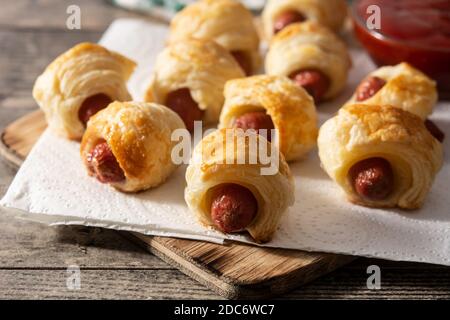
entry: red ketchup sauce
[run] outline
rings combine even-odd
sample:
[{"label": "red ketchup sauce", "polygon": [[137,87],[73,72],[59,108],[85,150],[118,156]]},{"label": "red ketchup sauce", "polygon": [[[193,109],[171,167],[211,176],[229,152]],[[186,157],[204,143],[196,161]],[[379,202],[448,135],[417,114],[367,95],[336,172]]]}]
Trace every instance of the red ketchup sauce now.
[{"label": "red ketchup sauce", "polygon": [[[358,0],[353,3],[353,23],[356,36],[368,52],[377,65],[394,65],[404,61],[409,63],[421,70],[438,82],[440,98],[450,99],[450,0]],[[373,11],[367,10],[370,5],[377,5],[380,9],[380,29],[369,30],[366,21],[373,21],[368,18],[374,15]]]}]

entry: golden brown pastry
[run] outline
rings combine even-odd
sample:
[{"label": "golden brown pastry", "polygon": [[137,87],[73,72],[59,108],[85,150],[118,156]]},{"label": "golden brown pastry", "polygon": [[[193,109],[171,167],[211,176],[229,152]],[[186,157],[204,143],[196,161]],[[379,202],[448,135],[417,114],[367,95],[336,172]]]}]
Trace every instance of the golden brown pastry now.
[{"label": "golden brown pastry", "polygon": [[253,21],[253,17],[250,11],[237,1],[231,0],[200,0],[188,6],[176,15],[171,22],[169,42],[174,42],[189,37],[214,40],[228,50],[236,59],[244,70],[248,75],[253,73],[259,68],[261,60],[259,53],[259,38]]},{"label": "golden brown pastry", "polygon": [[262,15],[266,36],[270,39],[272,35],[279,32],[292,23],[307,21],[312,21],[317,22],[327,27],[336,32],[340,30],[345,20],[347,13],[347,5],[345,0],[269,0],[266,5]]},{"label": "golden brown pastry", "polygon": [[436,83],[424,74],[407,63],[401,63],[395,66],[388,66],[382,67],[369,74],[361,83],[356,90],[355,93],[347,104],[361,103],[377,105],[384,104],[392,105],[415,114],[425,120],[432,112],[434,106],[437,101],[437,96]]},{"label": "golden brown pastry", "polygon": [[[315,146],[318,132],[316,108],[313,101],[306,91],[285,77],[262,75],[229,81],[225,87],[225,102],[220,119],[219,128],[235,127],[245,129],[253,129],[258,131],[262,129],[277,129],[278,139],[273,141],[284,155],[287,161],[295,160],[301,158]],[[265,136],[271,141],[270,131],[267,131]]]},{"label": "golden brown pastry", "polygon": [[175,143],[171,141],[172,132],[177,129],[185,129],[183,123],[177,114],[164,106],[153,103],[135,102],[113,102],[105,109],[93,116],[89,122],[81,143],[81,156],[88,171],[89,175],[93,176],[103,183],[108,183],[116,189],[126,192],[135,192],[148,189],[159,185],[165,181],[177,167],[171,159],[171,153]]},{"label": "golden brown pastry", "polygon": [[173,43],[164,49],[159,55],[157,59],[153,76],[145,98],[146,101],[153,101],[167,106],[179,114],[189,130],[193,131],[194,121],[202,120],[207,123],[214,123],[218,121],[224,100],[223,91],[226,81],[244,76],[243,72],[237,63],[225,49],[214,42],[207,40],[186,39]]},{"label": "golden brown pastry", "polygon": [[321,127],[318,140],[319,154],[322,166],[328,174],[344,191],[350,201],[360,205],[371,207],[398,207],[406,209],[415,209],[421,207],[443,162],[443,147],[429,132],[420,118],[413,114],[392,106],[354,104],[341,108],[337,116],[329,120]]},{"label": "golden brown pastry", "polygon": [[126,83],[135,67],[135,63],[122,55],[108,50],[99,45],[91,43],[80,43],[55,59],[37,79],[33,89],[33,97],[44,112],[49,126],[55,132],[70,139],[78,140],[82,137],[87,122],[91,116],[108,105],[111,101],[129,101],[131,97],[127,89]]},{"label": "golden brown pastry", "polygon": [[[240,129],[219,129],[203,139],[196,147],[186,173],[187,186],[185,190],[185,199],[189,207],[203,225],[210,226],[223,232],[229,233],[247,230],[255,241],[261,243],[270,241],[284,212],[294,201],[294,182],[288,166],[284,159],[283,155],[264,138],[256,133],[248,133],[247,140]],[[270,165],[263,161],[259,151],[264,149],[271,150],[272,161]],[[271,165],[273,170],[263,172]],[[239,159],[246,160],[239,163]]]},{"label": "golden brown pastry", "polygon": [[265,61],[266,73],[273,75],[286,76],[290,78],[300,86],[304,87],[313,97],[316,102],[333,98],[342,91],[346,84],[351,61],[346,46],[343,41],[325,27],[313,21],[291,24],[281,31],[271,41],[270,48]]}]

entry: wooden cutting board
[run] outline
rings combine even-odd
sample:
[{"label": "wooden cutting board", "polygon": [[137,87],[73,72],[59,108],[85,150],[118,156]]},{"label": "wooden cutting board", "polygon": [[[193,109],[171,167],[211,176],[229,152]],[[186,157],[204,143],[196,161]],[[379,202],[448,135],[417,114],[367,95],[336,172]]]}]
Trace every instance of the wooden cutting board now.
[{"label": "wooden cutting board", "polygon": [[[341,255],[321,253],[313,253],[295,250],[264,248],[230,242],[223,245],[218,245],[200,241],[184,240],[173,238],[155,237],[129,232],[119,232],[165,261],[224,297],[231,299],[244,299],[267,298],[284,293],[331,271],[355,259],[354,257]],[[18,168],[23,162],[32,147],[46,127],[45,117],[41,111],[36,111],[17,120],[4,129],[1,135],[0,148],[0,155],[9,163]]]}]

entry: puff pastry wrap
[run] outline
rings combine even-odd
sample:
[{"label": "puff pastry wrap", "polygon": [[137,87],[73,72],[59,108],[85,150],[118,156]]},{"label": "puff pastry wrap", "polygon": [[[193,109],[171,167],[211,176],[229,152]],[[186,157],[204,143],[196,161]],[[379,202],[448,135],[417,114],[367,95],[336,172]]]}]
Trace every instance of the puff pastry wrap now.
[{"label": "puff pastry wrap", "polygon": [[297,86],[288,78],[274,76],[263,75],[234,80],[227,82],[224,92],[225,96],[225,102],[220,119],[219,128],[227,128],[232,127],[235,119],[240,116],[248,112],[263,110],[270,115],[278,134],[278,147],[288,161],[299,159],[312,149],[316,144],[318,130],[316,109],[313,100],[304,89]]},{"label": "puff pastry wrap", "polygon": [[177,14],[171,21],[169,40],[170,43],[189,37],[193,38],[214,40],[230,52],[235,51],[243,51],[251,61],[253,72],[260,67],[261,59],[259,52],[259,37],[253,21],[253,17],[250,11],[243,5],[237,1],[231,0],[200,0],[188,6]]},{"label": "puff pastry wrap", "polygon": [[223,91],[226,82],[231,79],[240,78],[245,76],[238,64],[226,50],[214,42],[194,39],[184,39],[184,40],[173,43],[164,49],[157,58],[154,73],[146,93],[145,101],[151,101],[164,104],[167,96],[171,92],[181,88],[189,88],[193,99],[196,101],[200,109],[205,111],[204,117],[203,121],[207,123],[216,123],[219,119],[220,114],[224,100]]},{"label": "puff pastry wrap", "polygon": [[33,97],[44,112],[49,126],[52,130],[63,136],[73,139],[80,139],[85,129],[84,124],[79,120],[78,112],[85,99],[100,93],[107,95],[112,100],[127,101],[132,99],[127,89],[126,82],[135,68],[135,63],[122,55],[108,50],[99,45],[91,43],[80,43],[58,57],[47,67],[43,74],[38,77],[33,88]]},{"label": "puff pastry wrap", "polygon": [[278,16],[284,12],[292,10],[297,11],[303,15],[308,20],[317,22],[327,27],[336,32],[340,30],[345,20],[347,13],[347,5],[345,0],[269,0],[266,5],[262,14],[265,33],[269,40],[273,35],[274,23]]},{"label": "puff pastry wrap", "polygon": [[328,100],[340,93],[345,86],[351,62],[346,46],[343,41],[325,27],[311,21],[307,22],[291,24],[277,34],[272,40],[270,44],[270,48],[265,61],[266,73],[273,75],[288,76],[296,71],[310,69],[318,70],[328,77],[330,84],[323,98]]},{"label": "puff pastry wrap", "polygon": [[185,128],[183,122],[176,113],[164,106],[153,103],[135,102],[113,102],[107,108],[100,111],[89,120],[86,131],[83,137],[80,150],[82,158],[87,166],[87,155],[100,141],[105,140],[108,144],[124,173],[126,180],[110,184],[117,189],[126,192],[134,192],[154,187],[164,182],[177,167],[171,159],[172,149],[176,143],[171,141],[172,131],[179,128]]},{"label": "puff pastry wrap", "polygon": [[[388,104],[416,114],[424,120],[431,114],[438,97],[436,87],[436,83],[424,74],[407,63],[401,63],[395,66],[389,66],[381,67],[368,75],[373,76],[386,80],[386,84],[370,98],[359,103],[378,105]],[[358,103],[354,94],[346,104]]]},{"label": "puff pastry wrap", "polygon": [[[415,115],[392,106],[367,105],[358,104],[346,106],[340,109],[338,115],[324,123],[320,130],[318,139],[319,155],[323,168],[333,180],[339,184],[352,202],[369,207],[398,207],[406,209],[415,209],[422,206],[425,198],[431,187],[435,176],[442,166],[443,160],[443,149],[441,144],[429,133],[421,119]],[[392,167],[394,175],[394,190],[389,197],[381,201],[362,200],[356,193],[348,177],[349,170],[356,162],[372,157],[381,157],[389,161]]]},{"label": "puff pastry wrap", "polygon": [[[244,164],[226,164],[230,163],[236,163],[237,153],[237,148],[233,148],[233,141],[236,141],[236,129],[220,129],[205,137],[195,148],[191,161],[186,172],[187,186],[185,190],[185,199],[189,207],[203,225],[215,227],[210,216],[211,192],[214,187],[225,183],[236,183],[249,189],[257,199],[258,207],[257,215],[246,229],[255,241],[262,243],[270,240],[277,227],[281,217],[287,208],[294,204],[294,181],[289,168],[282,154],[278,151],[279,161],[279,169],[275,175],[261,175],[261,168],[266,166],[260,163],[260,159],[257,155],[253,154],[259,161],[255,164],[249,164],[249,160]],[[258,142],[267,143],[267,150],[270,150],[270,143],[263,137],[251,132],[249,136],[255,136]],[[258,153],[253,148],[249,148],[249,140],[245,139],[245,154],[249,156],[249,152]],[[226,139],[227,131],[231,133],[232,139]],[[225,152],[226,148],[230,148],[234,152]]]}]

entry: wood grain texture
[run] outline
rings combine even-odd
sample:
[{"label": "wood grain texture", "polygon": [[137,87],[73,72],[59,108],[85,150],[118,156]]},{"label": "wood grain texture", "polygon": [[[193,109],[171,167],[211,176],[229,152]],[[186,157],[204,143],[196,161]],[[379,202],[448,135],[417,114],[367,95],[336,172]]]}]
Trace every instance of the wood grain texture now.
[{"label": "wood grain texture", "polygon": [[[340,255],[320,253],[311,253],[294,250],[264,248],[234,243],[230,243],[226,245],[218,245],[205,242],[158,237],[151,237],[133,233],[132,239],[141,244],[144,248],[158,256],[168,263],[225,297],[230,299],[245,298],[266,298],[281,294],[293,289],[335,269],[353,260],[354,257]],[[19,119],[7,126],[1,134],[0,149],[0,155],[14,164],[19,166],[46,127],[45,119],[43,113],[38,110]]]},{"label": "wood grain texture", "polygon": [[110,299],[179,299],[184,298],[189,294],[197,299],[218,299],[219,297],[212,295],[210,291],[200,284],[196,283],[176,270],[81,270],[81,290],[68,290],[66,283],[68,275],[66,269],[60,270],[53,270],[0,270],[0,288],[11,288],[0,292],[0,299],[25,299],[56,299],[63,296],[68,299]]},{"label": "wood grain texture", "polygon": [[[70,227],[49,227],[27,221],[16,220],[14,211],[0,208],[0,298],[37,299],[62,298],[86,298],[161,299],[175,297],[181,299],[216,299],[220,297],[156,257],[125,241],[113,231]],[[31,89],[36,77],[53,58],[76,43],[83,41],[97,41],[113,19],[121,17],[142,17],[110,6],[102,0],[18,0],[2,2],[0,15],[0,128],[37,108],[31,96]],[[417,263],[397,262],[361,258],[335,271],[280,297],[284,299],[450,299],[450,268]],[[68,291],[65,286],[65,270],[72,262],[82,267],[82,290],[78,292]],[[69,4],[81,4],[83,25],[80,31],[70,31],[65,28],[65,10]],[[368,290],[366,286],[366,267],[373,264],[380,266],[382,273],[382,290]],[[16,171],[0,160],[0,197],[5,193]],[[114,277],[114,281],[104,279]]]},{"label": "wood grain texture", "polygon": [[43,224],[35,223],[15,218],[14,214],[5,210],[0,210],[1,239],[0,256],[0,269],[64,269],[71,265],[77,265],[81,268],[96,269],[121,269],[125,270],[140,269],[174,269],[155,256],[148,254],[144,254],[142,250],[128,241],[112,230],[79,226],[67,226],[49,227]]},{"label": "wood grain texture", "polygon": [[[81,287],[79,291],[74,291],[67,289],[66,283],[68,275],[65,266],[48,269],[32,268],[0,268],[0,299],[8,298],[25,299],[54,299],[62,297],[68,299],[200,299],[221,299],[205,287],[174,269],[138,268],[133,269],[99,268],[81,267]],[[398,263],[389,263],[379,260],[360,259],[297,290],[280,297],[282,299],[450,299],[450,273],[447,269],[417,264],[406,264],[410,267],[399,267]],[[382,265],[382,281],[380,290],[369,290],[366,286],[366,267],[372,264]]]},{"label": "wood grain texture", "polygon": [[229,243],[225,245],[219,245],[195,241],[157,237],[147,237],[134,233],[130,239],[140,239],[137,243],[167,262],[219,294],[229,299],[238,299],[242,298],[249,299],[267,298],[280,295],[315,279],[340,267],[354,260],[354,257],[320,253],[309,253],[296,250],[261,248],[235,243]]}]

